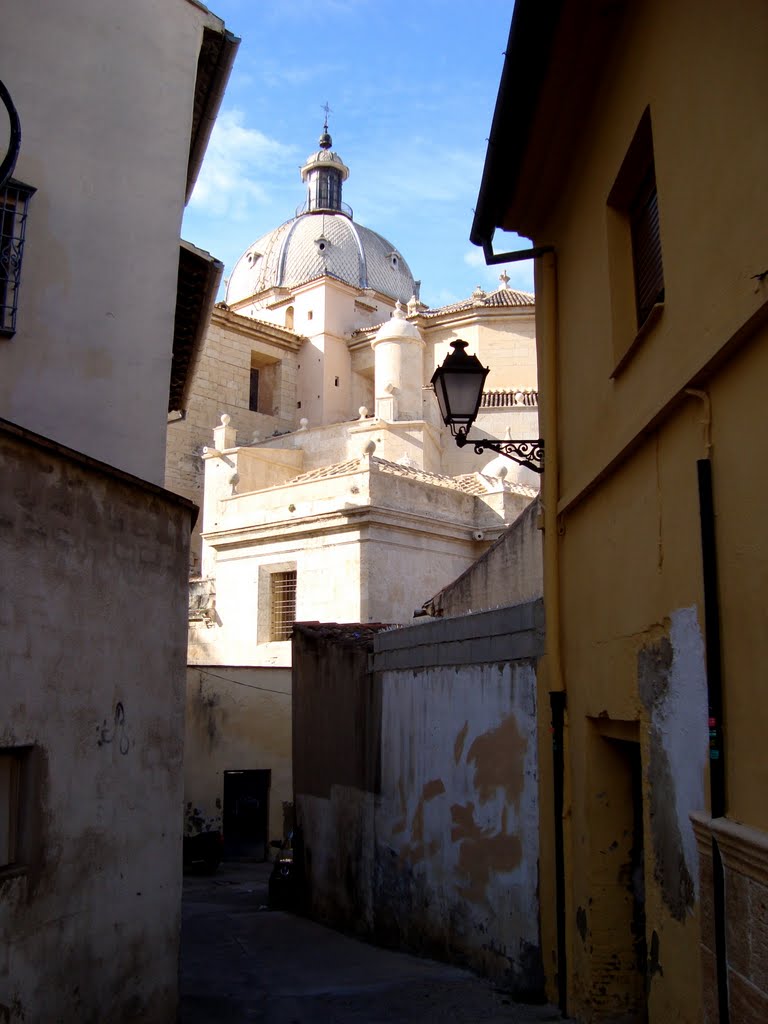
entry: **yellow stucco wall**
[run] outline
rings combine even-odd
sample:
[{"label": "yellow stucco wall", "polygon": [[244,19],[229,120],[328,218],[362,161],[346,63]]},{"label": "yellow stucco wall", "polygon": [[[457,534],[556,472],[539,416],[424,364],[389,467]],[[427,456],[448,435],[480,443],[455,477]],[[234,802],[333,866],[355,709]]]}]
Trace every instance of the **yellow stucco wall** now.
[{"label": "yellow stucco wall", "polygon": [[[556,553],[562,617],[562,665],[568,703],[566,734],[566,904],[569,1010],[584,1020],[612,1020],[643,1001],[642,992],[631,993],[631,910],[626,901],[631,880],[616,857],[632,828],[631,751],[639,751],[644,843],[645,932],[649,1019],[653,1022],[707,1020],[702,1005],[699,864],[688,813],[709,807],[708,747],[702,566],[696,461],[711,453],[719,566],[726,724],[727,815],[756,829],[768,830],[768,757],[760,729],[768,711],[761,668],[766,653],[765,604],[768,552],[760,522],[764,505],[768,426],[764,381],[768,378],[766,252],[768,142],[764,120],[756,118],[768,85],[768,8],[757,0],[698,5],[657,1],[638,5],[627,14],[612,53],[606,55],[594,105],[584,108],[579,144],[533,241],[555,246],[557,262],[557,510],[547,510],[547,529],[558,534]],[[634,339],[616,338],[617,289],[607,200],[645,108],[651,116],[666,294],[663,311],[617,371],[618,356]],[[545,957],[555,944],[551,799],[547,774],[542,776],[542,929]],[[540,706],[556,680],[550,656],[542,664]],[[692,387],[706,392],[706,401],[686,393]],[[711,413],[711,448],[703,424]]]}]

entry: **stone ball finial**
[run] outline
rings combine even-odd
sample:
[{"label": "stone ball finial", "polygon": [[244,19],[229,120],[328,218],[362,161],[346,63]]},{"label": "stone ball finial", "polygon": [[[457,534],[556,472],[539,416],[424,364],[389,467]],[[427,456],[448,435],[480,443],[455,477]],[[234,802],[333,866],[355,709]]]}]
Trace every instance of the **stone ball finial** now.
[{"label": "stone ball finial", "polygon": [[231,416],[225,413],[221,415],[221,422],[224,427],[228,426],[231,421]]},{"label": "stone ball finial", "polygon": [[302,431],[308,429],[309,421],[306,417],[302,417],[299,422],[299,426]]},{"label": "stone ball finial", "polygon": [[368,456],[372,456],[376,449],[376,445],[373,440],[369,440],[366,444],[363,449],[363,454]]},{"label": "stone ball finial", "polygon": [[359,420],[363,420],[367,418],[369,414],[369,409],[363,405],[358,408],[359,416]]}]

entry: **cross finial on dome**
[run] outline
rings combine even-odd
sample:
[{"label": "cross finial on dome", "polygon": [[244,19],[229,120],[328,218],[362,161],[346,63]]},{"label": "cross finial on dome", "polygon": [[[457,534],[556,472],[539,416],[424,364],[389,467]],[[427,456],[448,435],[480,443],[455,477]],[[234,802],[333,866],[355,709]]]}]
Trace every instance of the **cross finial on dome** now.
[{"label": "cross finial on dome", "polygon": [[332,139],[328,131],[328,115],[332,111],[327,101],[321,107],[325,114],[323,132],[320,138],[319,143],[320,148],[326,150],[330,149],[332,145]]}]

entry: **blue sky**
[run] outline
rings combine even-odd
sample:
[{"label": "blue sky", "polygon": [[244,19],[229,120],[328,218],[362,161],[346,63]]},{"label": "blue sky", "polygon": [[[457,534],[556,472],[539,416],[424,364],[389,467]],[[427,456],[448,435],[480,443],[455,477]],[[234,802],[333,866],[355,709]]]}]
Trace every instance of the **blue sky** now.
[{"label": "blue sky", "polygon": [[[467,297],[477,284],[488,290],[496,287],[502,267],[486,267],[480,250],[468,241],[512,13],[513,0],[388,0],[210,0],[209,6],[242,41],[197,187],[185,215],[183,236],[225,262],[225,278],[240,255],[258,237],[292,217],[305,196],[298,169],[318,143],[326,100],[330,105],[329,129],[337,152],[351,170],[342,197],[354,210],[355,220],[385,236],[399,250],[422,285],[421,298],[433,307]],[[507,265],[511,287],[533,290],[531,263]],[[496,250],[519,247],[516,236],[496,232]]]}]

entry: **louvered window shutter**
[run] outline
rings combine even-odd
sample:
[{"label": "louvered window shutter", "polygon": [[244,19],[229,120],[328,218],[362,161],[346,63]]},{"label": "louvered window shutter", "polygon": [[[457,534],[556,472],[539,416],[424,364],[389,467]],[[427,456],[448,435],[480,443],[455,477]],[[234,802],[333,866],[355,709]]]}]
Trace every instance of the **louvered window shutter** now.
[{"label": "louvered window shutter", "polygon": [[630,211],[632,245],[638,329],[645,322],[654,305],[664,301],[664,285],[657,194],[655,176],[651,175],[646,179],[638,193]]}]

